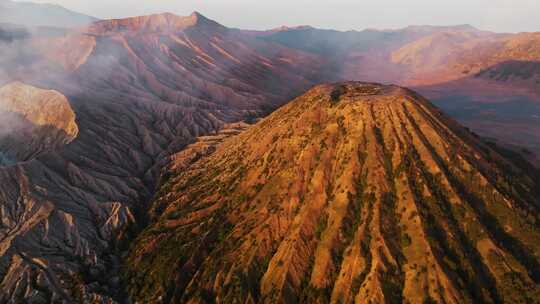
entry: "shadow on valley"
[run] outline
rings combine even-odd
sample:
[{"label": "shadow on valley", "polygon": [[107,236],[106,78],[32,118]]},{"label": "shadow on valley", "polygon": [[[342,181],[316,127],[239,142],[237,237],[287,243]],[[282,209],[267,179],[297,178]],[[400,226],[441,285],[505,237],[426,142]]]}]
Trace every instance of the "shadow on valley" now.
[{"label": "shadow on valley", "polygon": [[481,71],[477,73],[475,77],[487,77],[499,81],[503,81],[503,82],[518,78],[522,80],[529,80],[533,81],[536,85],[540,85],[540,62],[536,61],[509,60],[492,66]]},{"label": "shadow on valley", "polygon": [[475,75],[443,83],[415,88],[448,114],[480,135],[498,141],[500,145],[520,146],[535,153],[538,157],[540,153],[540,97],[534,89],[534,83],[540,82],[540,62],[522,61],[508,61],[485,69]]}]

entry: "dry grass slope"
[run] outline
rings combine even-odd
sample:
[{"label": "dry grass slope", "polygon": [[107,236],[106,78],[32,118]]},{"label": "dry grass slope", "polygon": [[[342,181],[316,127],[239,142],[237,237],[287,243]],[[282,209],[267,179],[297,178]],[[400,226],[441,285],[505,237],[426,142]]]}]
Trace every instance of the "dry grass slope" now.
[{"label": "dry grass slope", "polygon": [[404,88],[359,83],[316,86],[246,131],[217,145],[215,151],[194,157],[179,156],[180,163],[164,175],[160,190],[153,203],[151,224],[133,243],[125,268],[125,276],[131,296],[140,302],[190,303],[537,303],[540,298],[540,224],[537,186],[528,175],[433,107],[427,100]]}]

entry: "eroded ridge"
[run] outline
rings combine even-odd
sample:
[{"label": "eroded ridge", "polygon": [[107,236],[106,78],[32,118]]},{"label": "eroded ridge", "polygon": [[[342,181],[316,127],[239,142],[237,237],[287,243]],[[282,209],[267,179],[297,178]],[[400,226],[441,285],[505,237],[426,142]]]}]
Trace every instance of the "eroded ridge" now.
[{"label": "eroded ridge", "polygon": [[527,175],[415,93],[399,87],[356,83],[317,86],[239,135],[225,141],[210,153],[166,173],[153,203],[151,224],[136,240],[127,260],[125,276],[132,299],[144,302],[185,303],[228,302],[255,303],[537,303],[540,295],[540,241],[537,186]]}]

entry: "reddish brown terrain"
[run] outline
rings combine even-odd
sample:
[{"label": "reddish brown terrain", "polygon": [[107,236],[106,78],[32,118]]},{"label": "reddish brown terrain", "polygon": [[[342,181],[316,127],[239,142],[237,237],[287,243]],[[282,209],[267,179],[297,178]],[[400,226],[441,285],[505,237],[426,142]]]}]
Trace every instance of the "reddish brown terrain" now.
[{"label": "reddish brown terrain", "polygon": [[162,177],[161,184],[150,209],[150,226],[133,242],[126,269],[129,294],[140,303],[403,303],[540,303],[540,243],[538,187],[529,171],[523,171],[412,91],[397,87],[360,83],[317,86],[242,133],[220,142],[213,140],[214,148],[201,151],[199,144],[180,153]]},{"label": "reddish brown terrain", "polygon": [[78,134],[78,127],[75,122],[75,115],[66,98],[56,91],[47,91],[16,82],[0,87],[0,149],[6,158],[21,161],[29,160],[42,153],[62,147],[75,139]]},{"label": "reddish brown terrain", "polygon": [[0,23],[9,23],[30,26],[45,26],[67,28],[86,25],[99,19],[69,10],[58,5],[42,3],[35,3],[27,1],[0,0]]},{"label": "reddish brown terrain", "polygon": [[[101,21],[70,29],[0,24],[0,109],[12,118],[0,131],[0,303],[112,303],[123,302],[130,295],[138,299],[198,300],[205,297],[205,290],[227,299],[239,289],[211,288],[213,270],[203,260],[186,264],[187,256],[138,255],[149,250],[147,239],[171,212],[194,214],[193,223],[205,223],[217,210],[177,208],[170,200],[185,201],[184,191],[166,188],[166,178],[182,179],[196,167],[210,165],[224,170],[220,178],[230,183],[230,193],[209,191],[204,203],[225,201],[235,203],[244,218],[229,218],[230,212],[217,214],[241,234],[245,256],[234,256],[223,242],[231,233],[227,230],[215,240],[215,222],[192,231],[211,232],[199,235],[187,245],[227,277],[217,277],[215,284],[239,280],[231,271],[256,265],[254,286],[240,296],[274,299],[342,299],[334,284],[375,300],[389,295],[395,286],[406,286],[405,299],[433,279],[449,290],[446,294],[433,289],[417,298],[497,302],[525,301],[534,296],[538,285],[538,274],[524,271],[524,266],[538,266],[538,251],[520,237],[536,237],[536,230],[519,235],[529,224],[531,180],[515,180],[513,164],[507,172],[500,167],[498,154],[456,129],[440,138],[444,144],[430,155],[417,139],[393,148],[398,156],[410,145],[422,150],[422,167],[419,159],[410,160],[422,172],[427,191],[402,198],[424,214],[407,220],[400,214],[399,232],[410,231],[411,243],[431,252],[412,273],[402,267],[411,253],[396,247],[393,232],[375,231],[383,219],[380,187],[390,187],[391,182],[377,186],[385,173],[374,167],[381,162],[383,145],[356,137],[335,137],[335,144],[344,143],[341,152],[368,147],[374,151],[368,168],[360,169],[356,154],[338,156],[354,163],[332,166],[326,147],[313,147],[304,155],[297,154],[309,144],[343,129],[329,121],[340,116],[328,108],[315,109],[319,103],[285,106],[307,121],[295,123],[293,117],[272,118],[285,125],[269,127],[263,123],[220,146],[220,141],[247,128],[239,121],[253,122],[319,83],[348,78],[413,84],[451,114],[481,134],[512,144],[540,152],[538,95],[537,34],[503,35],[480,31],[470,27],[411,27],[400,30],[349,32],[327,31],[308,27],[282,28],[266,32],[232,30],[195,12],[187,17],[165,14]],[[422,200],[437,195],[428,183],[432,167],[449,176],[443,160],[428,158],[450,154],[454,144],[466,147],[458,153],[469,165],[482,164],[470,174],[483,175],[492,190],[509,199],[512,217],[501,219],[499,211],[479,209],[460,193],[457,181],[441,182],[451,194],[438,200],[462,201],[467,215],[480,221],[472,232],[459,225],[461,210],[435,231],[453,236],[440,241],[424,240],[426,218],[433,210]],[[311,233],[304,243],[288,230],[296,213],[311,208],[296,195],[288,202],[277,188],[267,190],[276,200],[271,207],[269,196],[262,206],[246,207],[247,198],[231,201],[237,195],[254,195],[251,177],[245,179],[245,193],[238,190],[229,164],[206,160],[226,155],[240,164],[250,161],[267,165],[269,172],[288,172],[292,187],[316,182],[308,172],[292,171],[313,168],[321,182],[316,188],[301,190],[314,196],[313,210],[303,211],[318,218],[327,213],[337,221],[330,223],[333,228],[313,239],[313,224],[298,220],[298,231]],[[364,233],[373,232],[374,246],[369,253],[356,247],[354,263],[362,263],[367,284],[351,287],[356,267],[344,266],[345,279],[338,279],[338,263],[330,258],[330,246],[352,237],[337,234],[345,217],[354,212],[362,215]],[[342,168],[352,174],[368,171],[376,200],[368,209],[336,212],[326,206],[324,185],[338,186]],[[356,113],[343,112],[346,134],[381,126],[393,124],[361,106]],[[359,98],[382,99],[397,112],[403,102],[391,103],[388,99],[417,98],[395,87],[374,88],[383,95],[365,96],[361,87]],[[253,132],[281,134],[286,129],[303,142],[269,141]],[[346,205],[342,190],[357,194],[349,180],[329,191],[341,199],[340,208]],[[257,237],[247,220],[252,214],[255,225],[268,221],[277,242],[265,230]],[[323,162],[290,167],[293,157],[308,159],[318,151]],[[168,266],[167,273],[146,288],[140,270],[146,269],[150,279]],[[311,261],[295,262],[317,249],[318,266],[308,274]],[[176,234],[165,230],[155,246],[169,246]],[[147,224],[152,224],[140,237],[141,243],[128,251],[131,242]],[[409,135],[404,133],[382,134],[394,143]],[[451,173],[461,179],[469,167],[464,164]],[[209,238],[216,248],[200,247],[196,240]],[[457,255],[441,262],[440,253],[451,249]],[[453,264],[466,268],[457,277],[449,272]],[[477,293],[463,287],[478,278]],[[454,241],[454,236],[468,238],[474,233],[473,243]],[[305,284],[308,295],[298,295],[298,283]],[[506,292],[504,284],[515,287],[522,295]],[[172,278],[180,281],[178,290],[169,289]],[[160,259],[176,259],[177,264],[160,264]],[[435,124],[421,115],[417,124]],[[505,173],[504,183],[489,178]],[[415,117],[399,128],[413,128]],[[495,226],[486,226],[494,216],[500,222]],[[187,274],[178,276],[178,267],[187,267]],[[310,128],[321,123],[317,137]],[[354,102],[347,102],[346,112],[356,107]],[[223,260],[211,258],[221,253],[228,254]],[[272,160],[263,155],[272,146]],[[462,257],[476,250],[473,260]],[[441,78],[421,77],[435,72]],[[13,128],[12,120],[22,124],[22,128]],[[267,295],[274,283],[276,295]],[[131,267],[121,276],[122,265]],[[318,87],[322,95],[330,87]],[[156,182],[163,181],[156,195]],[[498,255],[487,260],[493,249]],[[508,264],[497,268],[502,258]],[[241,153],[252,158],[237,159]],[[327,110],[337,116],[323,116]],[[404,274],[418,277],[418,283]],[[515,212],[525,216],[515,220]]]}]

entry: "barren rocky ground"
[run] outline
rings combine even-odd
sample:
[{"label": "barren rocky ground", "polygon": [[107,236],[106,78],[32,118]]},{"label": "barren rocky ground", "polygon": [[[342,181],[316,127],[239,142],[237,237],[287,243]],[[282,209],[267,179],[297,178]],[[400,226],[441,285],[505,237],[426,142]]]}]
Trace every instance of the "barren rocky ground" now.
[{"label": "barren rocky ground", "polygon": [[415,93],[398,87],[359,83],[317,86],[242,133],[217,144],[214,151],[191,158],[189,148],[162,177],[159,189],[151,205],[150,226],[132,243],[125,275],[130,295],[139,302],[204,303],[210,300],[225,303],[539,303],[540,233],[538,229],[538,185],[529,173],[519,168]]}]

